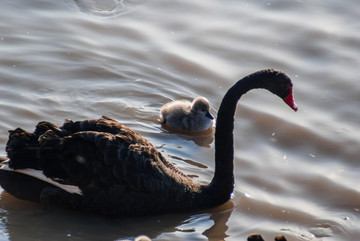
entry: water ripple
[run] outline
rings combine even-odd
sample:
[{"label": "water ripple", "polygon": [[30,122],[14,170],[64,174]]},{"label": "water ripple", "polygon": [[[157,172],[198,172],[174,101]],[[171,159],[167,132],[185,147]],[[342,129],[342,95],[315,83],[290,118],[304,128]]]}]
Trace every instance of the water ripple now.
[{"label": "water ripple", "polygon": [[148,0],[74,0],[80,10],[86,13],[95,15],[100,16],[115,16],[125,12],[129,11],[139,5],[142,4]]}]

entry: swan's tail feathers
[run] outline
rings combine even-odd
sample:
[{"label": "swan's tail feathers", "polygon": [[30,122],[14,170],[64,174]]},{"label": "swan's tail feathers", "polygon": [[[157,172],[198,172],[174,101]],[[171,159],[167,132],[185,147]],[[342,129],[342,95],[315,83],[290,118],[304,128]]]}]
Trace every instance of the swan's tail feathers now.
[{"label": "swan's tail feathers", "polygon": [[24,130],[18,127],[17,129],[9,131],[9,139],[7,143],[6,148],[7,155],[10,159],[9,163],[9,167],[13,169],[19,169],[30,168],[39,169],[38,162],[37,153],[39,149],[39,144],[36,137],[31,133]]},{"label": "swan's tail feathers", "polygon": [[[45,197],[42,192],[44,188],[52,188],[50,193],[54,194],[53,189],[60,189],[56,193],[66,192],[64,195],[74,194],[81,195],[81,190],[76,186],[67,185],[62,181],[67,179],[68,175],[62,166],[63,158],[63,153],[62,149],[64,140],[62,130],[55,125],[48,122],[40,122],[33,133],[28,132],[20,128],[9,131],[10,135],[6,146],[7,158],[0,158],[0,184],[8,192],[21,199],[39,202]],[[31,186],[30,190],[26,189]]]},{"label": "swan's tail feathers", "polygon": [[31,133],[19,128],[9,131],[10,135],[6,147],[6,151],[9,159],[10,159],[8,163],[10,168],[16,170],[29,168],[37,170],[43,170],[46,176],[60,178],[66,178],[66,174],[61,165],[62,156],[60,150],[62,146],[63,138],[58,135],[60,133],[56,126],[50,123],[41,122],[37,126],[35,132]]}]

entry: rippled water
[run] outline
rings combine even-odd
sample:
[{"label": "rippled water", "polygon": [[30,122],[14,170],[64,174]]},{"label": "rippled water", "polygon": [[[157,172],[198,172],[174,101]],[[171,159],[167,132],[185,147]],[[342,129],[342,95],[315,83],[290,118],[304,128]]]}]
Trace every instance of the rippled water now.
[{"label": "rippled water", "polygon": [[294,95],[300,109],[296,114],[277,98],[265,91],[252,91],[243,98],[238,106],[235,127],[235,190],[232,200],[219,207],[195,213],[172,214],[139,218],[111,219],[63,210],[44,211],[40,205],[19,200],[2,191],[0,198],[0,240],[122,240],[145,234],[155,240],[245,240],[248,235],[255,232],[262,233],[266,240],[272,240],[276,234],[283,234],[290,240],[360,240],[360,130],[359,126],[360,114],[359,56],[360,44],[360,3],[356,0],[335,1],[289,0],[258,1],[242,0],[200,0],[196,1],[148,0],[73,0],[52,1],[32,0],[1,0],[0,17],[0,134],[1,154],[5,154],[4,148],[7,138],[7,130],[20,126],[31,131],[39,120],[47,120],[60,124],[67,118],[78,120],[97,118],[102,115],[109,115],[139,132],[161,149],[167,157],[199,183],[207,183],[212,177],[214,169],[213,157],[214,147],[211,137],[189,136],[171,133],[163,129],[157,121],[160,106],[170,100],[202,95],[211,100],[214,115],[226,90],[237,80],[250,73],[263,68],[272,67],[286,71],[294,80]]}]

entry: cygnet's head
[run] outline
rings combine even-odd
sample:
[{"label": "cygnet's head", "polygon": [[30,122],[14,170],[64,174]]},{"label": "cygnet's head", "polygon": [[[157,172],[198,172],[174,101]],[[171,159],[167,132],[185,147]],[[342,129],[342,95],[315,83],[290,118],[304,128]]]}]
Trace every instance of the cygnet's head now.
[{"label": "cygnet's head", "polygon": [[195,113],[203,115],[211,119],[215,119],[214,118],[210,113],[210,104],[208,100],[204,97],[198,97],[193,100],[192,105],[191,111]]}]

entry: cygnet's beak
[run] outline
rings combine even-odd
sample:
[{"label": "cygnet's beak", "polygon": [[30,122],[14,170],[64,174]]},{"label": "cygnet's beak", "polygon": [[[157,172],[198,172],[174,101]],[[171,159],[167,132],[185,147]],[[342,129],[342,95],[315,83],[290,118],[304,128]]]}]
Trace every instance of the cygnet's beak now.
[{"label": "cygnet's beak", "polygon": [[206,114],[206,118],[207,117],[211,119],[215,119],[214,118],[210,113],[211,112],[207,112]]}]

